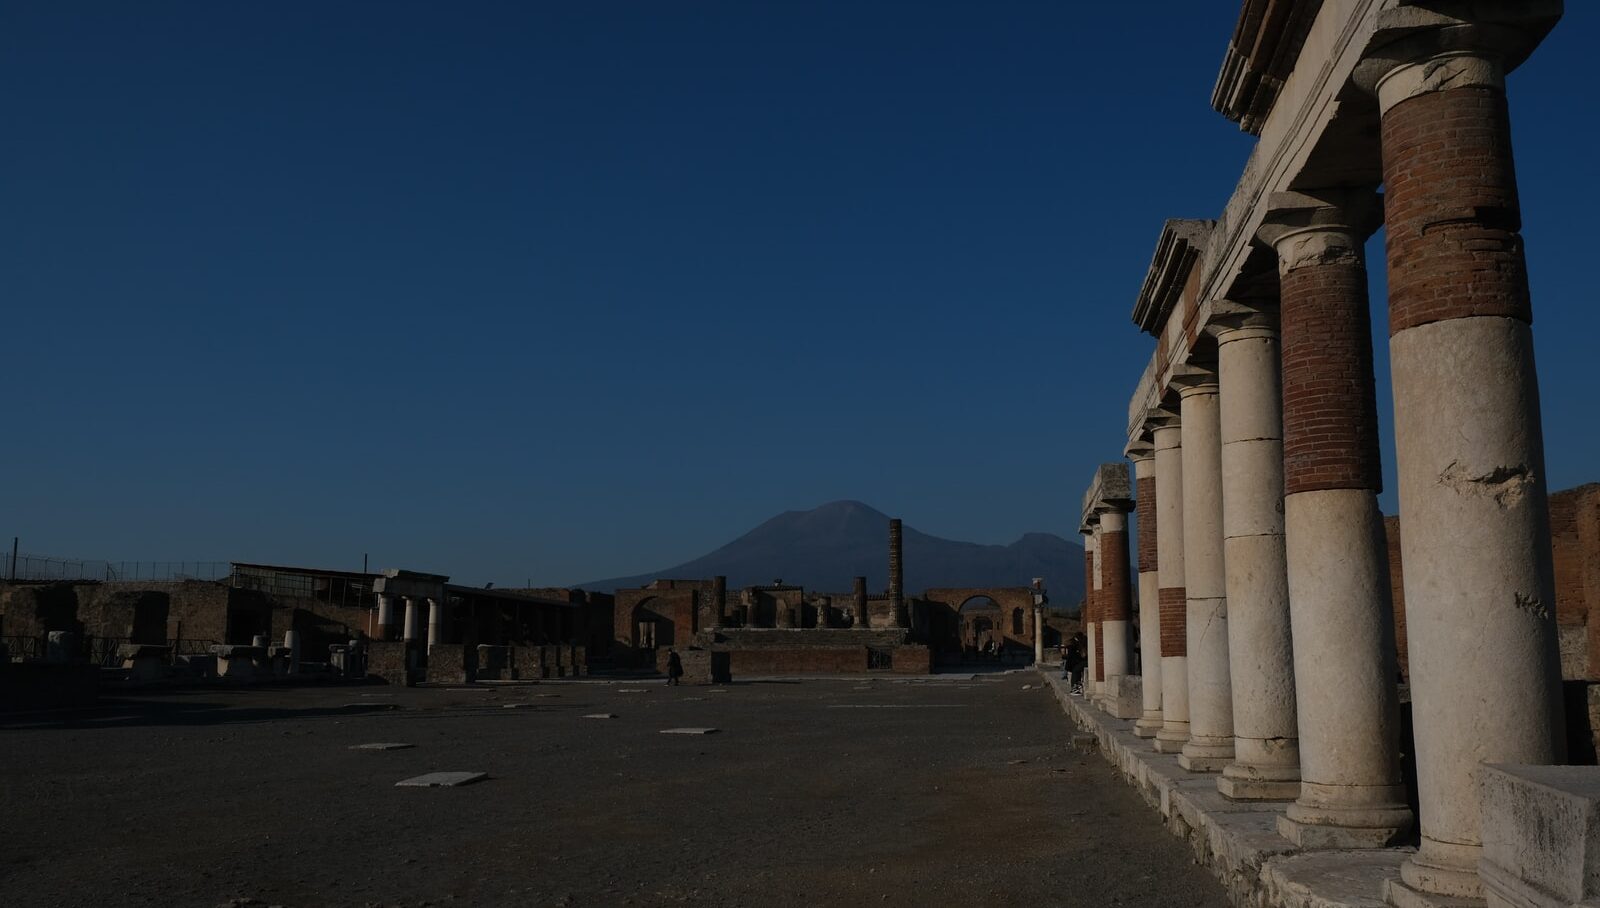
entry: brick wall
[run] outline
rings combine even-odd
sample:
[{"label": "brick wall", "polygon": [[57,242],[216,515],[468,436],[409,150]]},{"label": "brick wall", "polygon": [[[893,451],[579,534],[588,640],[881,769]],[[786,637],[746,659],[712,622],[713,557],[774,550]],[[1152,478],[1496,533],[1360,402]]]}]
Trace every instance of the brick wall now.
[{"label": "brick wall", "polygon": [[1158,545],[1158,528],[1156,486],[1156,479],[1152,476],[1137,479],[1137,506],[1136,515],[1138,535],[1138,573],[1149,573],[1157,571]]},{"label": "brick wall", "polygon": [[1160,628],[1161,656],[1166,657],[1186,656],[1186,619],[1187,615],[1186,588],[1163,588],[1158,591],[1158,600],[1161,624]]},{"label": "brick wall", "polygon": [[1128,554],[1128,537],[1126,532],[1103,532],[1101,536],[1102,558],[1102,589],[1100,593],[1099,621],[1130,621],[1132,590]]}]

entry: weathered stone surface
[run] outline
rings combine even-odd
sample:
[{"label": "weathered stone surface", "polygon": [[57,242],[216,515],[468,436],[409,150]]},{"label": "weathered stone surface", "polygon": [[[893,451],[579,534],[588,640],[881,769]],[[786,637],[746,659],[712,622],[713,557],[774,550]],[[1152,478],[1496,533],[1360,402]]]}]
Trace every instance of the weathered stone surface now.
[{"label": "weathered stone surface", "polygon": [[376,742],[349,746],[349,749],[353,750],[368,751],[387,751],[409,749],[415,748],[415,745],[410,743],[392,742]]},{"label": "weathered stone surface", "polygon": [[709,727],[680,727],[661,730],[660,734],[685,735],[706,735],[718,733],[720,729]]},{"label": "weathered stone surface", "polygon": [[1479,777],[1484,852],[1479,871],[1490,906],[1536,906],[1540,908],[1600,903],[1600,768],[1591,767],[1499,765],[1481,767]]},{"label": "weathered stone surface", "polygon": [[396,783],[396,787],[457,787],[473,783],[487,778],[487,773],[477,772],[453,771],[449,772],[436,772],[410,778]]}]

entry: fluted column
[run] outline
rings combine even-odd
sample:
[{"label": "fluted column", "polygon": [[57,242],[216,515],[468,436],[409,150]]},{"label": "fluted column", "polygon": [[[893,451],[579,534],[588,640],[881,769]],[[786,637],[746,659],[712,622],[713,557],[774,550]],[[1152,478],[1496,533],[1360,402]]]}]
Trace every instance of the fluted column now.
[{"label": "fluted column", "polygon": [[1292,799],[1299,795],[1299,753],[1283,515],[1283,455],[1279,336],[1275,313],[1243,309],[1228,316],[1218,335],[1224,525],[1230,673],[1233,708],[1235,759],[1224,768],[1217,787],[1224,795],[1237,799]]},{"label": "fluted column", "polygon": [[1156,463],[1153,448],[1132,455],[1136,485],[1139,581],[1138,585],[1142,687],[1142,716],[1135,722],[1134,734],[1149,739],[1158,733],[1162,724],[1162,665],[1160,637],[1159,576],[1157,568],[1158,528],[1157,518]]},{"label": "fluted column", "polygon": [[1180,425],[1175,422],[1154,429],[1157,500],[1159,606],[1163,725],[1156,737],[1155,750],[1165,753],[1178,753],[1190,737],[1190,713],[1189,709],[1183,496],[1182,434]]},{"label": "fluted column", "polygon": [[1279,257],[1284,441],[1285,533],[1300,741],[1301,793],[1279,824],[1281,834],[1304,847],[1379,847],[1393,842],[1411,825],[1399,770],[1395,651],[1384,531],[1376,497],[1381,481],[1366,274],[1362,252],[1372,194],[1281,194],[1261,236],[1273,244]]},{"label": "fluted column", "polygon": [[1178,759],[1181,767],[1196,772],[1218,772],[1234,757],[1231,683],[1229,671],[1227,608],[1223,538],[1219,388],[1213,377],[1190,380],[1180,392],[1183,441],[1183,528],[1185,543],[1185,570],[1190,736]]},{"label": "fluted column", "polygon": [[[1377,81],[1386,197],[1390,341],[1407,628],[1421,825],[1420,850],[1401,867],[1402,889],[1442,896],[1481,896],[1477,865],[1482,849],[1477,777],[1484,763],[1551,764],[1565,759],[1546,482],[1529,294],[1502,65],[1498,52],[1477,49],[1471,31],[1453,30],[1402,51]],[[1400,904],[1407,893],[1391,890],[1390,901]]]}]

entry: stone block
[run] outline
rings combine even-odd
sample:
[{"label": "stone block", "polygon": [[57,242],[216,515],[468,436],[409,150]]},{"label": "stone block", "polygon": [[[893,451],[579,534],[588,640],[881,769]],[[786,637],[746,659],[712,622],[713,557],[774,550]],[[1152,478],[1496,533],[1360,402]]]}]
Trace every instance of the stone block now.
[{"label": "stone block", "polygon": [[706,650],[689,649],[680,651],[679,655],[684,674],[679,681],[683,684],[706,685],[713,683],[712,660],[713,653]]},{"label": "stone block", "polygon": [[408,652],[410,644],[402,641],[372,641],[366,646],[367,674],[381,679],[391,684],[408,686],[414,683],[409,663]]},{"label": "stone block", "polygon": [[1484,846],[1480,869],[1486,899],[1491,908],[1566,908],[1578,904],[1600,904],[1600,767],[1498,765],[1482,767],[1479,788]]},{"label": "stone block", "polygon": [[1142,677],[1137,675],[1118,675],[1109,677],[1106,681],[1104,707],[1109,714],[1118,719],[1129,720],[1136,720],[1143,714]]},{"label": "stone block", "polygon": [[457,787],[479,781],[488,777],[485,772],[434,772],[400,781],[396,783],[396,787]]}]

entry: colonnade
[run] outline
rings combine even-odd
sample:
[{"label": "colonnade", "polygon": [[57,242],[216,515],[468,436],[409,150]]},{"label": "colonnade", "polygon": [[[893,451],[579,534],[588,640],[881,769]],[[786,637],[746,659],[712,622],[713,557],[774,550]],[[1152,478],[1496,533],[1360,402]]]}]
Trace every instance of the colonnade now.
[{"label": "colonnade", "polygon": [[[407,642],[425,639],[429,647],[440,643],[444,632],[444,613],[441,601],[434,597],[397,596],[381,593],[376,595],[376,604],[372,637],[378,640],[390,641],[398,639]],[[397,613],[396,605],[397,599],[400,607]]]},{"label": "colonnade", "polygon": [[[1419,828],[1421,845],[1385,893],[1390,905],[1428,905],[1482,894],[1477,867],[1483,844],[1475,776],[1488,763],[1551,764],[1564,757],[1546,486],[1528,291],[1504,85],[1505,53],[1492,43],[1501,32],[1454,26],[1410,31],[1366,56],[1351,78],[1374,96],[1385,196],[1346,184],[1271,193],[1248,245],[1266,270],[1209,299],[1207,267],[1226,258],[1208,244],[1230,241],[1207,222],[1170,222],[1134,319],[1161,341],[1131,421],[1127,448],[1137,486],[1139,644],[1143,653],[1143,704],[1133,731],[1190,773],[1216,773],[1220,793],[1234,800],[1291,800],[1278,831],[1303,848],[1382,847]],[[1399,755],[1400,713],[1387,545],[1377,499],[1382,483],[1365,244],[1380,225],[1387,228],[1388,318],[1419,811],[1408,808]],[[1091,696],[1128,669],[1130,584],[1107,581],[1128,574],[1127,502],[1106,493],[1103,466],[1085,499],[1086,627],[1091,646]]]}]

